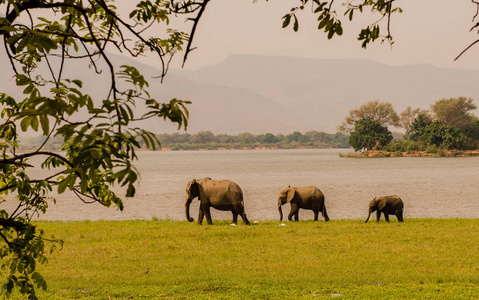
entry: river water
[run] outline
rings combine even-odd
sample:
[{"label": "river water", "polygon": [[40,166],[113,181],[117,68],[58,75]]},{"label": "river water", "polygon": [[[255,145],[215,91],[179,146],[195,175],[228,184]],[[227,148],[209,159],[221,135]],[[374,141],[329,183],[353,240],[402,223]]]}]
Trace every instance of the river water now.
[{"label": "river water", "polygon": [[[405,204],[404,218],[424,217],[439,218],[479,218],[479,157],[451,158],[402,157],[396,158],[349,158],[339,157],[339,153],[347,153],[351,150],[341,149],[314,150],[238,150],[216,151],[171,151],[143,152],[138,153],[140,159],[135,164],[142,175],[136,197],[124,200],[124,210],[120,211],[115,208],[105,208],[98,204],[84,204],[73,195],[68,193],[57,196],[57,204],[51,203],[47,213],[39,218],[50,220],[83,220],[160,219],[185,220],[184,204],[186,195],[185,188],[188,181],[194,178],[210,177],[214,179],[229,179],[239,184],[244,193],[245,209],[250,221],[279,220],[279,214],[277,210],[277,199],[279,191],[287,186],[305,186],[314,185],[320,188],[324,194],[328,214],[331,219],[363,219],[367,218],[368,204],[375,196],[396,194],[402,198]],[[212,220],[231,219],[231,212],[222,212],[212,209]],[[191,216],[197,219],[198,209],[198,201],[194,200],[190,208]],[[312,212],[301,210],[299,216],[301,220],[312,219]],[[289,212],[289,205],[284,205],[283,210],[286,217]],[[7,201],[3,206],[8,206],[11,201]],[[37,175],[43,172],[36,169]]]}]

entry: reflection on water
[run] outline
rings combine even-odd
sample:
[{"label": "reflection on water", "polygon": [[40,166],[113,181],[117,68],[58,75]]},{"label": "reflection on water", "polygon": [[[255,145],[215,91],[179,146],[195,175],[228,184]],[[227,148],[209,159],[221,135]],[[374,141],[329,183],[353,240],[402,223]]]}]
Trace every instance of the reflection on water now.
[{"label": "reflection on water", "polygon": [[[345,153],[349,150],[332,150],[259,150],[140,152],[136,165],[141,174],[141,181],[135,197],[124,201],[125,209],[121,212],[114,208],[105,208],[98,204],[84,204],[71,194],[65,194],[57,197],[57,203],[50,205],[47,213],[40,218],[51,220],[148,219],[155,218],[162,219],[185,220],[184,204],[186,195],[185,191],[186,183],[193,178],[210,177],[214,179],[228,179],[240,184],[244,194],[246,212],[250,221],[261,220],[279,220],[279,214],[277,210],[277,197],[280,190],[287,186],[318,186],[325,195],[328,214],[331,219],[366,219],[368,202],[376,196],[396,194],[402,198],[405,203],[404,217],[465,218],[479,218],[479,189],[477,182],[479,175],[479,157],[454,158],[339,158],[339,152]],[[220,219],[231,219],[231,213],[211,210],[213,221]],[[312,219],[313,213],[300,210],[300,220]],[[197,218],[198,204],[196,199],[191,206],[190,212],[193,217]],[[289,207],[284,205],[283,210],[285,214],[289,213]],[[46,171],[34,170],[40,174]],[[2,208],[10,204],[4,203]]]}]

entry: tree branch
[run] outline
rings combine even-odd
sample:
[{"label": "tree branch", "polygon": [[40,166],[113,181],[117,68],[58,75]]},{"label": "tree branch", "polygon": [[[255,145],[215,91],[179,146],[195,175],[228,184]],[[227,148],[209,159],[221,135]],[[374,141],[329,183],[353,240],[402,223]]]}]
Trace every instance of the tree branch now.
[{"label": "tree branch", "polygon": [[200,9],[196,18],[190,19],[190,20],[194,22],[193,25],[190,35],[190,37],[186,48],[182,66],[183,68],[185,64],[189,53],[190,52],[192,51],[196,48],[191,48],[192,42],[193,41],[197,26],[202,15],[206,8],[206,6],[210,0],[204,0],[204,2],[200,4],[198,4],[200,8]]},{"label": "tree branch", "polygon": [[476,44],[479,43],[479,39],[477,40],[472,43],[461,52],[454,60],[455,61],[460,58],[463,54]]},{"label": "tree branch", "polygon": [[35,151],[37,152],[26,153],[14,156],[13,158],[9,159],[0,159],[0,164],[4,164],[8,163],[10,164],[14,164],[17,162],[16,161],[35,156],[40,155],[54,156],[54,157],[58,158],[64,162],[72,168],[74,167],[72,163],[70,162],[64,157],[57,153],[48,151]]}]

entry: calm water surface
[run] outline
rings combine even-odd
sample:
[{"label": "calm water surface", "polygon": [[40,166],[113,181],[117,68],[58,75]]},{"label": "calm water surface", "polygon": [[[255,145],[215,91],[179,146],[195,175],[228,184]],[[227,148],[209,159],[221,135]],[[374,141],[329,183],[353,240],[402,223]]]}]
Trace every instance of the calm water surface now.
[{"label": "calm water surface", "polygon": [[[375,196],[396,194],[402,198],[405,203],[404,217],[465,218],[479,218],[479,157],[450,158],[339,158],[339,152],[347,154],[348,150],[327,150],[258,150],[143,152],[139,153],[139,160],[136,165],[141,174],[141,182],[137,190],[137,196],[124,200],[125,208],[122,213],[115,208],[105,208],[98,204],[84,204],[71,194],[58,196],[56,204],[51,204],[47,213],[40,218],[50,220],[149,219],[153,218],[179,220],[185,220],[184,204],[186,195],[185,191],[186,183],[193,178],[211,177],[213,179],[229,179],[239,184],[243,190],[246,212],[250,221],[279,219],[277,208],[277,198],[279,191],[287,186],[318,186],[324,193],[330,219],[366,219],[368,204]],[[231,213],[212,210],[212,220],[231,219]],[[198,209],[198,201],[194,200],[190,209],[191,214],[196,220]],[[300,220],[309,219],[313,216],[311,212],[300,211]],[[289,206],[284,206],[283,211],[286,217],[289,212]]]}]

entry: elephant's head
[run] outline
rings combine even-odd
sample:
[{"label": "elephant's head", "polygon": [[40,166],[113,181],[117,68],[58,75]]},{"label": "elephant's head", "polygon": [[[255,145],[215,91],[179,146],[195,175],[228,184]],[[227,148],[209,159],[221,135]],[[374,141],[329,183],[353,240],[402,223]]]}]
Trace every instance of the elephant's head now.
[{"label": "elephant's head", "polygon": [[199,197],[199,188],[196,179],[194,179],[189,182],[188,183],[186,187],[186,200],[185,205],[186,217],[189,222],[193,222],[194,219],[190,217],[189,211],[190,205],[192,201],[195,197]]},{"label": "elephant's head", "polygon": [[282,209],[281,206],[287,203],[290,203],[294,198],[296,194],[296,191],[289,186],[281,191],[280,192],[278,198],[278,208],[280,215],[280,222],[282,221],[283,217]]},{"label": "elephant's head", "polygon": [[368,217],[365,222],[366,223],[367,223],[370,217],[371,213],[375,212],[373,211],[381,210],[386,206],[386,202],[384,198],[382,197],[375,197],[369,204],[369,213]]}]

